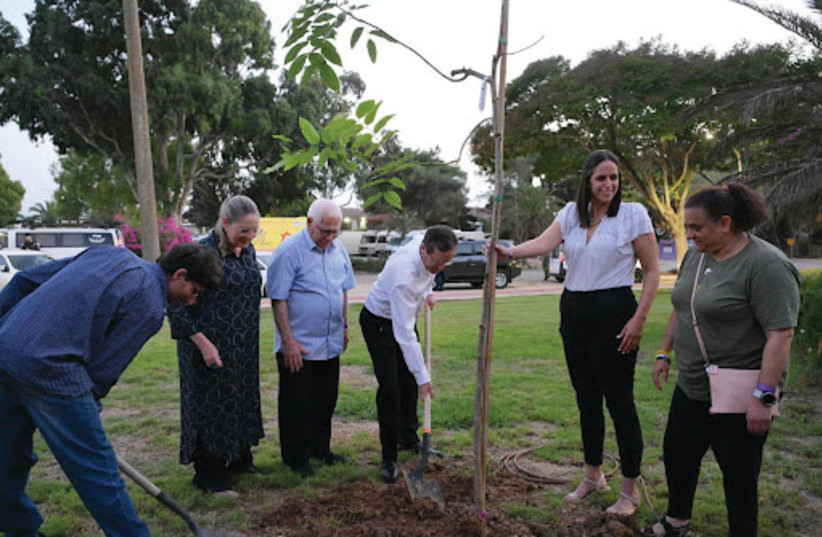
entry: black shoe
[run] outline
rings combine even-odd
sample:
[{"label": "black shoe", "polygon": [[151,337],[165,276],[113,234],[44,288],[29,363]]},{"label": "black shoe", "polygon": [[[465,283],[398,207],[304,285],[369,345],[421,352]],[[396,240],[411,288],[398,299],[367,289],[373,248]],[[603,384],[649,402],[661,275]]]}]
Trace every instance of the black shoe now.
[{"label": "black shoe", "polygon": [[193,484],[202,491],[206,493],[214,493],[231,491],[232,489],[228,475],[210,475],[199,473],[195,473],[193,480]]},{"label": "black shoe", "polygon": [[399,471],[396,462],[382,462],[380,472],[384,482],[389,484],[397,482]]},{"label": "black shoe", "polygon": [[308,462],[304,463],[304,464],[296,466],[290,466],[290,468],[302,478],[307,478],[315,476],[315,472]]},{"label": "black shoe", "polygon": [[343,464],[347,462],[346,456],[336,453],[330,452],[321,456],[315,457],[323,462],[328,465],[333,465],[338,463]]},{"label": "black shoe", "polygon": [[398,444],[398,451],[408,451],[414,454],[420,454],[422,451],[422,442],[418,441],[412,443],[406,444]]},{"label": "black shoe", "polygon": [[231,463],[227,466],[227,470],[230,474],[234,475],[239,474],[259,474],[260,472],[258,468],[251,462],[234,462],[236,463]]}]

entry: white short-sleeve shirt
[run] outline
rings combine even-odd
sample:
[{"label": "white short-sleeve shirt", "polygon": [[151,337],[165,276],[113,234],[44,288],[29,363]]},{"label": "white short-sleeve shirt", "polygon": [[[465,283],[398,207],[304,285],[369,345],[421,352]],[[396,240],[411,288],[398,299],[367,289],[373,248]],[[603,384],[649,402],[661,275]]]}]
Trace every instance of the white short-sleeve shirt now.
[{"label": "white short-sleeve shirt", "polygon": [[560,225],[564,242],[565,259],[567,270],[565,281],[565,288],[571,291],[589,291],[629,286],[633,284],[636,258],[632,243],[638,236],[648,233],[654,233],[652,224],[646,208],[638,203],[621,203],[618,213],[615,217],[605,216],[588,242],[586,228],[581,227],[575,202],[569,202],[558,214],[556,218]]}]

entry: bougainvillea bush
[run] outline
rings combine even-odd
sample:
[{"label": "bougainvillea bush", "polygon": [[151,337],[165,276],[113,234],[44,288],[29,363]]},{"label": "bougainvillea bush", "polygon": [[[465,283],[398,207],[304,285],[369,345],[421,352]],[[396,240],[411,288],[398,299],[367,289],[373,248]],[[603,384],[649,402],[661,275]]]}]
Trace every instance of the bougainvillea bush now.
[{"label": "bougainvillea bush", "polygon": [[[167,251],[177,244],[191,242],[192,238],[192,233],[188,230],[178,225],[177,221],[172,217],[158,219],[158,229],[160,244],[163,252]],[[114,218],[121,223],[120,230],[123,236],[125,247],[138,254],[142,254],[142,247],[139,230],[133,227],[129,224],[119,215]]]}]

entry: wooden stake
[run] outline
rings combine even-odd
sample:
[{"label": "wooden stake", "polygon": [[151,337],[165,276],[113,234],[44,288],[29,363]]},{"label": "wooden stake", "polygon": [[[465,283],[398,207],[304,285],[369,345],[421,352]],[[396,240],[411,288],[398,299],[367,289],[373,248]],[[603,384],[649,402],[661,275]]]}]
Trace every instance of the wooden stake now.
[{"label": "wooden stake", "polygon": [[[487,455],[489,400],[490,373],[493,333],[497,261],[495,246],[498,239],[502,196],[503,150],[505,111],[505,94],[509,4],[508,0],[502,0],[500,28],[497,52],[492,63],[491,85],[495,144],[495,193],[493,205],[491,240],[485,272],[482,315],[480,323],[477,362],[477,382],[475,396],[474,437],[475,471],[475,499],[479,515],[482,521],[482,535],[486,535],[487,529],[486,485],[488,464]],[[499,73],[497,82],[497,70],[499,66]]]}]

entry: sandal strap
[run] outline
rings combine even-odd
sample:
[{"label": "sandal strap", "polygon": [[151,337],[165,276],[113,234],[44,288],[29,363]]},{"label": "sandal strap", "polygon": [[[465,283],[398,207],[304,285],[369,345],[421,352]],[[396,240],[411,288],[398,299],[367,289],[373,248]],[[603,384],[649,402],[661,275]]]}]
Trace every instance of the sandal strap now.
[{"label": "sandal strap", "polygon": [[664,515],[659,521],[665,530],[665,537],[687,537],[691,535],[689,522],[679,527],[675,527],[668,522]]},{"label": "sandal strap", "polygon": [[620,491],[620,496],[628,500],[634,505],[638,508],[640,506],[640,502],[639,498],[636,498],[631,495],[626,493],[622,491]]}]

